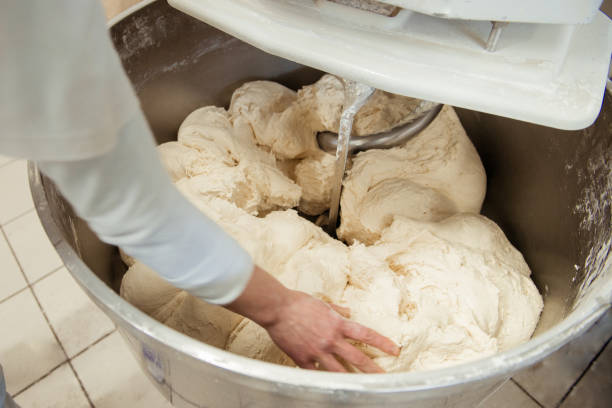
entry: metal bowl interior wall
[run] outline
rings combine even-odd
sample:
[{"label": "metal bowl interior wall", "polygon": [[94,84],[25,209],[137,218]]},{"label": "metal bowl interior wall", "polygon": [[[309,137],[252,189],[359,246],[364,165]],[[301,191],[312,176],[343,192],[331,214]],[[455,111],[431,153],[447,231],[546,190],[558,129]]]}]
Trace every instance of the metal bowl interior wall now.
[{"label": "metal bowl interior wall", "polygon": [[[49,180],[42,177],[31,163],[30,180],[35,203],[44,226],[68,268],[92,299],[117,323],[147,375],[176,406],[324,407],[343,406],[427,407],[473,407],[515,371],[541,359],[580,333],[609,307],[611,274],[609,251],[611,223],[610,208],[612,133],[612,102],[606,97],[599,119],[591,128],[576,132],[562,131],[466,110],[457,110],[462,122],[480,154],[488,175],[488,190],[483,213],[501,226],[512,243],[523,253],[534,274],[534,279],[545,299],[544,311],[534,339],[525,345],[493,357],[445,369],[422,373],[404,373],[380,375],[346,375],[298,370],[246,359],[195,341],[152,320],[116,295],[125,269],[115,248],[102,243],[74,213]],[[262,79],[277,81],[294,89],[317,80],[323,73],[268,54],[173,9],[161,0],[133,9],[111,27],[111,34],[158,142],[175,140],[179,124],[193,109],[210,104],[227,107],[232,91],[246,81]]]}]

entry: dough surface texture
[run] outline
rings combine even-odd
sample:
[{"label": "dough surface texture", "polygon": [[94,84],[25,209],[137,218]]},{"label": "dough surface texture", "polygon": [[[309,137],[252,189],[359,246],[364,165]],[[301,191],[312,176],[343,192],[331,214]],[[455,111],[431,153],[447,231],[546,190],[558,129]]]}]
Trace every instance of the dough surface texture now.
[{"label": "dough surface texture", "polygon": [[358,241],[372,245],[380,236],[382,230],[390,224],[394,215],[402,215],[413,219],[427,221],[438,221],[456,213],[479,213],[486,193],[486,175],[478,154],[465,132],[452,108],[445,106],[435,120],[423,131],[403,146],[385,150],[372,149],[358,154],[344,181],[341,202],[341,224],[337,236],[348,242]]},{"label": "dough surface texture", "polygon": [[243,318],[239,315],[218,306],[209,304],[181,290],[174,287],[162,279],[153,271],[137,261],[123,278],[120,295],[155,319],[180,332],[219,348],[224,348],[231,332]]},{"label": "dough surface texture", "polygon": [[[331,75],[324,75],[320,80],[295,92],[277,83],[268,81],[256,81],[246,83],[236,90],[232,96],[229,112],[234,119],[239,118],[249,123],[257,144],[272,153],[278,161],[300,159],[295,168],[294,180],[303,189],[299,209],[309,215],[319,215],[328,208],[331,197],[331,186],[334,170],[334,156],[320,150],[317,145],[316,134],[323,131],[337,132],[344,102],[344,87],[341,80]],[[356,115],[353,128],[353,135],[357,137],[386,131],[414,119],[433,106],[431,103],[392,94],[377,90],[367,103]]]},{"label": "dough surface texture", "polygon": [[169,172],[182,187],[202,196],[215,196],[232,202],[249,213],[256,215],[276,209],[297,206],[301,193],[301,188],[283,174],[276,166],[276,160],[274,156],[256,147],[250,126],[244,120],[235,120],[232,124],[229,114],[223,108],[205,107],[191,113],[180,126],[178,134],[178,142],[163,143],[159,148],[162,160]]},{"label": "dough surface texture", "polygon": [[[313,216],[327,210],[334,157],[319,150],[315,142],[316,131],[336,129],[343,104],[342,83],[327,74],[318,82],[295,92],[271,81],[248,82],[235,91],[229,110],[209,106],[195,111],[186,118],[178,131],[178,140],[158,146],[161,159],[180,191],[198,208],[237,240],[260,265],[286,286],[352,309],[350,318],[391,338],[402,348],[399,357],[386,356],[374,348],[356,344],[387,371],[417,371],[443,367],[488,356],[527,341],[535,329],[544,302],[531,279],[528,265],[494,222],[479,214],[485,193],[486,175],[477,153],[452,108],[446,106],[428,128],[405,145],[387,150],[372,150],[356,155],[345,183],[341,203],[340,241],[332,238],[320,228],[297,213],[293,207]],[[290,366],[295,363],[273,343],[266,331],[253,322],[217,306],[209,305],[165,282],[144,265],[121,254],[130,265],[121,285],[121,295],[141,310],[166,325],[209,344],[248,357]],[[367,105],[356,119],[357,132],[375,133],[404,120],[417,106],[413,99],[377,92],[374,105]]]}]

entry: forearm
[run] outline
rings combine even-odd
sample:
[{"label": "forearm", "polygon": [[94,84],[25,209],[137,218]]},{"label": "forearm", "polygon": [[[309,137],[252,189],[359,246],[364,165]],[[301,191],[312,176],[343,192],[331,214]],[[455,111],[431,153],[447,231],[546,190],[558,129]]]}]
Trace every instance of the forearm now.
[{"label": "forearm", "polygon": [[245,289],[238,298],[231,303],[227,304],[225,307],[254,321],[264,327],[269,326],[277,322],[279,312],[290,303],[293,292],[284,286],[277,280],[259,267],[255,266],[254,270]]},{"label": "forearm", "polygon": [[124,251],[152,268],[173,285],[187,290],[210,303],[228,303],[235,299],[245,287],[253,267],[250,256],[230,237],[219,227],[190,204],[175,188],[161,165],[148,126],[140,112],[120,130],[115,148],[104,155],[90,159],[69,162],[57,161],[38,162],[41,170],[55,181],[62,193],[102,240],[121,247]]}]

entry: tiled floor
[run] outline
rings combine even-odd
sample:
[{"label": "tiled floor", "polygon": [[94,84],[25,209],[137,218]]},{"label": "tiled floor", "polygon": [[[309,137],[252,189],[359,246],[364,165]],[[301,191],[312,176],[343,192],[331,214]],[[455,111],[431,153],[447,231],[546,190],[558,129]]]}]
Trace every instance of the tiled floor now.
[{"label": "tiled floor", "polygon": [[[9,392],[22,407],[142,407],[150,408],[170,406],[142,373],[112,322],[93,304],[71,277],[47,238],[37,217],[27,185],[25,162],[0,156],[0,269],[0,319],[3,323],[0,339],[0,362],[4,367]],[[612,347],[608,343],[612,334],[612,313],[608,315],[580,338],[535,366],[517,375],[480,406],[487,408],[518,408],[557,407],[606,408],[612,405]]]},{"label": "tiled floor", "polygon": [[135,407],[150,408],[170,406],[142,373],[112,322],[90,300],[71,277],[43,231],[40,221],[34,209],[27,181],[25,162],[0,156],[0,322],[0,363],[4,368],[8,391],[23,408],[38,407],[76,408],[83,407]]}]

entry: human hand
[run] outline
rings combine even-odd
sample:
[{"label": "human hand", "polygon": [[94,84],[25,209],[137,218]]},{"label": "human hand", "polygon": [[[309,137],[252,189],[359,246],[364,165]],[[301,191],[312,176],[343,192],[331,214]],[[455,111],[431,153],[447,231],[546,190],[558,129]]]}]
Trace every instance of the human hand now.
[{"label": "human hand", "polygon": [[351,339],[371,345],[389,354],[399,355],[399,348],[391,340],[368,328],[344,318],[340,314],[347,315],[348,309],[333,305],[329,305],[302,292],[290,291],[289,299],[279,310],[275,321],[264,326],[276,344],[291,357],[296,364],[303,368],[316,369],[318,364],[329,371],[346,372],[345,367],[337,360],[337,356],[365,373],[380,373],[385,371],[360,350],[346,340]]},{"label": "human hand", "polygon": [[336,359],[339,357],[363,372],[370,373],[379,373],[384,371],[361,351],[346,340],[351,339],[373,346],[389,354],[399,355],[399,347],[389,339],[370,329],[342,317],[341,314],[348,317],[349,310],[340,306],[327,304],[305,293],[288,289],[261,268],[255,267],[250,280],[242,294],[233,302],[225,307],[250,319],[266,329],[276,344],[300,367],[313,369],[320,365],[329,371],[346,372],[345,367]]}]

